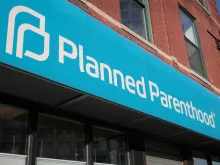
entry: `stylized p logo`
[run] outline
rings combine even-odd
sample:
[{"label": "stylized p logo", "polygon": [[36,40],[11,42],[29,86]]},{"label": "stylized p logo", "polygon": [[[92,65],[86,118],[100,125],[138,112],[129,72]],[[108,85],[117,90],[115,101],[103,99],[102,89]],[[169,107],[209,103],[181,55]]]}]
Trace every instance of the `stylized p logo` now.
[{"label": "stylized p logo", "polygon": [[[45,32],[45,17],[42,15],[27,7],[23,6],[17,6],[13,8],[12,9],[9,14],[8,27],[7,37],[6,50],[7,53],[12,55],[13,53],[14,42],[15,24],[16,18],[18,14],[23,12],[28,13],[39,19],[40,22],[39,27],[40,28],[35,27],[32,25],[24,23],[19,26],[18,29],[17,33],[18,33],[17,37],[16,56],[20,58],[23,58],[23,54],[24,55],[39,61],[45,61],[48,57],[49,56],[50,38],[49,34]],[[28,50],[25,51],[25,54],[23,49],[24,45],[24,39],[25,31],[29,31],[27,30],[32,31],[44,37],[44,50],[42,54],[37,54]]]}]

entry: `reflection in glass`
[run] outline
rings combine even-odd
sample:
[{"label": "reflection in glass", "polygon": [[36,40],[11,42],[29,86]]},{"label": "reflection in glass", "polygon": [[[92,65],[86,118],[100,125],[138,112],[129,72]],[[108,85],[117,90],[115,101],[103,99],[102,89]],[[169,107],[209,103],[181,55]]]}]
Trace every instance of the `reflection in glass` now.
[{"label": "reflection in glass", "polygon": [[212,165],[220,165],[220,162],[218,162],[212,161]]},{"label": "reflection in glass", "polygon": [[0,152],[5,153],[15,154],[24,155],[26,154],[27,134],[27,115],[26,111],[18,109],[16,109],[11,107],[1,106],[0,109]]},{"label": "reflection in glass", "polygon": [[26,160],[27,148],[27,139],[28,135],[27,130],[27,125],[28,114],[25,110],[17,109],[13,107],[0,105],[0,164],[7,165],[12,165],[10,164],[17,165],[24,165]]},{"label": "reflection in glass", "polygon": [[208,165],[207,162],[207,160],[198,158],[193,158],[194,162],[194,165]]},{"label": "reflection in glass", "polygon": [[194,165],[208,165],[208,163],[206,159],[205,154],[202,152],[194,151],[192,152],[193,156]]},{"label": "reflection in glass", "polygon": [[188,17],[190,16],[188,16],[181,10],[180,9],[180,14],[182,23],[182,27],[185,34],[186,39],[187,38],[196,45],[198,45],[197,42],[196,36],[195,33],[195,29],[194,25],[193,20]]},{"label": "reflection in glass", "polygon": [[191,69],[192,69],[204,77],[205,76],[204,73],[203,68],[202,61],[198,48],[193,45],[193,44],[188,41],[186,42],[189,62]]},{"label": "reflection in glass", "polygon": [[129,28],[144,38],[147,38],[146,28],[145,17],[145,7],[135,0],[120,0],[121,14],[122,23]]},{"label": "reflection in glass", "polygon": [[216,156],[211,155],[213,156],[211,156],[212,160],[212,165],[220,165],[220,157]]},{"label": "reflection in glass", "polygon": [[109,164],[126,165],[126,150],[125,141],[123,136],[121,133],[115,132],[108,130],[103,129],[94,127],[93,132],[94,132],[93,139],[93,148],[94,162],[101,163]]},{"label": "reflection in glass", "polygon": [[76,123],[47,116],[41,115],[39,116],[38,131],[38,157],[46,158],[59,159],[66,160],[85,161],[84,146],[85,141],[84,140],[84,129],[83,125]]},{"label": "reflection in glass", "polygon": [[182,27],[184,34],[185,38],[187,45],[186,43],[188,53],[190,68],[196,72],[200,75],[204,77],[206,76],[205,73],[205,68],[203,64],[202,57],[200,49],[198,40],[199,41],[196,33],[195,20],[188,14],[185,11],[181,10],[180,9],[180,13],[181,19]]}]

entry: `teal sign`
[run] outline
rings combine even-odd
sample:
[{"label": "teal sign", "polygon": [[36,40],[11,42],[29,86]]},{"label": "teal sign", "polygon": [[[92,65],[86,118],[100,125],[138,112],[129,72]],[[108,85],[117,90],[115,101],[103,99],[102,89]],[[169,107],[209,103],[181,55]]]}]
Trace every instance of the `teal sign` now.
[{"label": "teal sign", "polygon": [[84,12],[84,11],[65,0],[10,0],[0,2],[0,62],[59,83],[122,105],[167,121],[211,137],[220,140],[220,101],[219,97],[202,86],[163,62],[153,55],[143,49],[133,42],[128,40],[110,28],[101,23]]}]

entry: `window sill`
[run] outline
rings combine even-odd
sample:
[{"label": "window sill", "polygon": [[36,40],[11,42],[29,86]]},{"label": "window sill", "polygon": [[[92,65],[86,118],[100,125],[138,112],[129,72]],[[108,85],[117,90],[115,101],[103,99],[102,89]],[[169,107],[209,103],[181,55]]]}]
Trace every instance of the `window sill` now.
[{"label": "window sill", "polygon": [[210,12],[197,0],[196,1],[205,11],[209,16],[211,16]]},{"label": "window sill", "polygon": [[122,24],[121,25],[121,29],[123,29],[125,31],[138,39],[152,48],[156,51],[158,50],[155,45],[154,45],[144,38],[138,34],[136,33],[132,30],[126,26]]},{"label": "window sill", "polygon": [[192,70],[190,70],[191,74],[195,76],[207,84],[211,86],[211,84],[208,80],[201,76],[199,74]]},{"label": "window sill", "polygon": [[87,0],[79,0],[83,3],[86,4],[87,2]]}]

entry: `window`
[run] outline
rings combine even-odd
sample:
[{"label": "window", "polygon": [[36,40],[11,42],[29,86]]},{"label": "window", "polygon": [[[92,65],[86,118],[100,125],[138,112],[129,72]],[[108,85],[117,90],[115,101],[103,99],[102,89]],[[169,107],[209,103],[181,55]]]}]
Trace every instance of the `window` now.
[{"label": "window", "polygon": [[100,128],[94,127],[93,132],[94,132],[93,137],[93,153],[95,165],[96,165],[99,163],[109,164],[126,165],[126,151],[125,142],[123,134],[116,132]]},{"label": "window", "polygon": [[202,54],[200,47],[199,41],[196,29],[195,20],[194,18],[187,13],[180,9],[180,13],[181,19],[182,27],[184,34],[184,39],[185,37],[187,51],[190,68],[197,73],[203,77],[206,77],[205,67],[204,66]]},{"label": "window", "polygon": [[147,23],[146,25],[147,17],[146,12],[147,12],[145,0],[120,0],[121,14],[121,19],[123,24],[141,36],[146,39],[149,39],[149,35],[147,29]]},{"label": "window", "polygon": [[205,0],[198,0],[201,5],[206,8],[206,4]]},{"label": "window", "polygon": [[220,157],[216,156],[211,156],[212,160],[212,165],[220,165]]},{"label": "window", "polygon": [[205,157],[205,154],[201,152],[193,151],[192,153],[193,157],[194,165],[208,165],[208,163]]},{"label": "window", "polygon": [[71,163],[74,161],[81,165],[85,164],[85,158],[84,147],[85,143],[84,132],[84,126],[78,123],[77,123],[70,121],[52,117],[43,115],[39,115],[38,128],[38,138],[37,163],[43,165],[49,163],[54,164],[54,163],[58,164],[64,160],[67,160],[65,161]]},{"label": "window", "polygon": [[178,147],[178,146],[173,145],[166,142],[155,140],[156,139],[147,138],[145,141],[145,145],[146,159],[147,165],[183,165],[182,160],[181,154],[181,150]]},{"label": "window", "polygon": [[24,165],[25,163],[27,151],[27,126],[28,114],[26,111],[8,106],[2,106],[1,104],[0,109],[0,164],[7,164]]}]

